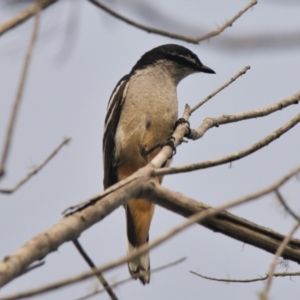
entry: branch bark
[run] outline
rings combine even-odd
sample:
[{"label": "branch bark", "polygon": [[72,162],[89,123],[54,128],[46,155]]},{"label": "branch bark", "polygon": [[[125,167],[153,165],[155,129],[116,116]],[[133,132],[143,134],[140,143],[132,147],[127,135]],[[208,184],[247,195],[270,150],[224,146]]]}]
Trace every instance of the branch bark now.
[{"label": "branch bark", "polygon": [[33,176],[37,174],[56,154],[61,150],[63,146],[67,145],[70,141],[70,138],[65,138],[59,145],[59,146],[55,148],[49,156],[40,164],[36,167],[23,178],[11,188],[0,188],[0,193],[9,194],[13,193],[17,190],[24,184]]},{"label": "branch bark", "polygon": [[176,174],[180,173],[193,171],[212,167],[235,161],[247,156],[261,149],[277,139],[296,125],[300,122],[300,114],[298,114],[281,127],[266,137],[243,150],[234,153],[217,159],[201,162],[183,166],[163,168],[161,169],[153,170],[152,176],[160,176],[168,174]]},{"label": "branch bark", "polygon": [[[35,20],[32,32],[29,43],[27,49],[21,74],[19,83],[15,99],[13,103],[12,110],[9,120],[3,149],[0,161],[0,179],[4,176],[5,172],[6,164],[11,144],[17,116],[22,97],[26,81],[30,63],[34,47],[37,39],[39,23],[40,15],[40,4],[35,4],[37,5],[35,13]],[[1,27],[0,30],[1,33]]]},{"label": "branch bark", "polygon": [[[141,247],[132,255],[137,255],[146,251],[150,247],[154,247],[181,230],[192,224],[196,221],[208,228],[270,252],[274,254],[285,236],[267,228],[257,225],[242,218],[237,217],[223,210],[228,207],[249,201],[274,190],[300,171],[300,167],[298,167],[274,184],[256,193],[252,194],[219,207],[218,209],[214,209],[206,205],[157,185],[153,180],[142,177],[115,191],[95,203],[63,219],[51,228],[35,237],[9,256],[4,259],[0,264],[0,286],[4,285],[22,273],[29,265],[45,256],[49,253],[54,251],[65,242],[75,240],[85,230],[94,224],[100,221],[118,207],[130,199],[139,197],[153,201],[162,206],[185,217],[189,217],[195,215],[186,222],[173,229],[168,233],[157,239],[145,247]],[[300,240],[296,239],[291,239],[289,243],[285,248],[282,257],[300,263]],[[109,268],[114,267],[132,258],[125,256],[125,257],[98,270],[99,272],[103,272]],[[87,273],[81,279],[87,278],[96,274],[97,273]],[[55,288],[56,284],[53,284],[50,289]]]},{"label": "branch bark", "polygon": [[37,1],[32,5],[15,16],[11,19],[1,24],[0,25],[0,36],[10,30],[21,24],[35,15],[38,11],[46,8],[58,1],[59,0],[40,0],[38,1]]},{"label": "branch bark", "polygon": [[189,43],[198,44],[203,41],[209,39],[218,35],[223,32],[226,28],[231,27],[235,21],[239,18],[248,10],[252,7],[257,4],[257,0],[253,0],[249,3],[240,11],[233,17],[218,28],[201,37],[191,37],[178,34],[169,32],[155,28],[144,25],[125,17],[118,13],[96,0],[87,0],[114,17],[124,22],[137,28],[145,31],[149,33],[153,33],[175,39],[184,41]]}]

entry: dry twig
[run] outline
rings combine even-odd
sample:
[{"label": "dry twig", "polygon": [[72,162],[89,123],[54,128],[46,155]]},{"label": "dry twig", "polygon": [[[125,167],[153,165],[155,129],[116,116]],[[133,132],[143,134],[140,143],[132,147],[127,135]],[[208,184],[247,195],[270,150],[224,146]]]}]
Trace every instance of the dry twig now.
[{"label": "dry twig", "polygon": [[38,11],[42,10],[46,8],[57,1],[59,0],[38,0],[33,4],[29,7],[15,16],[11,19],[1,24],[0,25],[0,36],[8,31],[21,24],[25,21],[32,17],[36,15]]},{"label": "dry twig", "polygon": [[[248,279],[238,279],[222,278],[208,277],[210,276],[203,275],[197,272],[191,271],[189,272],[204,279],[208,279],[208,280],[221,282],[230,283],[251,283],[260,281],[264,281],[268,278],[268,274],[265,275],[260,277]],[[300,276],[300,272],[278,272],[271,275],[274,277],[287,277]]]},{"label": "dry twig", "polygon": [[300,122],[300,114],[298,114],[284,125],[266,137],[243,150],[234,153],[217,159],[201,162],[183,166],[163,168],[161,169],[153,170],[152,176],[158,176],[169,174],[174,174],[193,171],[201,169],[204,169],[220,165],[238,160],[255,152],[268,145],[272,142],[277,139],[293,127]]},{"label": "dry twig", "polygon": [[[172,267],[186,260],[186,258],[185,257],[175,261],[159,267],[157,268],[151,269],[151,274],[161,271],[170,267]],[[133,279],[138,278],[139,275],[134,275],[122,280],[117,282],[113,284],[111,284],[111,287],[114,288],[120,285],[122,285],[133,280]],[[104,292],[106,290],[104,289],[100,290],[97,290],[75,300],[85,300],[93,296]]]},{"label": "dry twig", "polygon": [[274,272],[275,270],[278,258],[280,257],[283,252],[285,248],[288,244],[291,238],[296,231],[300,226],[299,220],[293,227],[289,233],[284,239],[278,248],[275,254],[269,269],[267,280],[262,293],[261,294],[260,299],[263,300],[267,300],[268,298],[268,293],[270,289]]},{"label": "dry twig", "polygon": [[70,138],[64,138],[64,139],[57,148],[55,148],[49,156],[40,164],[31,171],[22,179],[11,188],[0,188],[0,193],[10,194],[14,192],[18,189],[32,177],[32,176],[37,174],[53,157],[60,151],[63,146],[68,144],[70,142]]},{"label": "dry twig", "polygon": [[225,83],[220,87],[202,100],[202,101],[197,104],[190,109],[190,114],[191,114],[196,110],[201,107],[201,106],[212,98],[232,83],[241,76],[245,74],[250,68],[250,66],[245,66],[244,68],[231,78],[230,79],[230,80]]},{"label": "dry twig", "polygon": [[281,194],[277,188],[275,191],[274,191],[277,198],[284,208],[296,221],[300,222],[300,218],[299,217],[288,205]]},{"label": "dry twig", "polygon": [[[79,239],[77,239],[73,241],[73,245],[74,244],[76,248],[87,263],[91,268],[93,270],[97,269],[96,265],[93,262],[81,245],[78,240]],[[102,273],[100,273],[96,275],[96,276],[100,282],[103,286],[105,292],[106,290],[111,299],[116,300],[118,299],[111,287],[108,283],[104,277]]]},{"label": "dry twig", "polygon": [[9,121],[5,140],[2,154],[0,162],[0,179],[5,173],[6,162],[8,157],[15,125],[18,111],[22,97],[24,88],[26,82],[28,70],[34,47],[37,38],[38,32],[39,23],[40,15],[40,7],[37,3],[37,8],[35,12],[35,20],[32,33],[30,40],[25,57],[22,71],[20,81],[18,87],[16,96],[13,105],[12,110]]},{"label": "dry twig", "polygon": [[239,18],[248,10],[252,7],[257,4],[257,0],[253,0],[248,4],[239,12],[233,17],[229,21],[225,22],[222,26],[200,37],[191,37],[173,33],[155,28],[144,25],[125,17],[109,8],[103,4],[96,0],[87,0],[92,3],[114,17],[124,22],[137,28],[145,31],[149,33],[153,33],[175,39],[185,41],[189,43],[198,44],[203,41],[209,39],[218,35],[223,32],[226,28],[231,27],[234,22]]}]

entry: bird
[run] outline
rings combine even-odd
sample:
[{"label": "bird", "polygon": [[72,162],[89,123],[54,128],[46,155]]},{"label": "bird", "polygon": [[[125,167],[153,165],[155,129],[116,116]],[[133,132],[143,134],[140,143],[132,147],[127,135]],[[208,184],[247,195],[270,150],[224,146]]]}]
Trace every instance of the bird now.
[{"label": "bird", "polygon": [[[143,54],[128,74],[121,78],[114,89],[109,100],[105,119],[103,139],[103,155],[104,177],[103,183],[105,189],[133,174],[134,172],[148,164],[161,150],[154,145],[167,141],[173,132],[174,126],[178,118],[178,108],[176,87],[182,79],[191,74],[201,72],[215,74],[212,69],[202,64],[197,55],[185,47],[175,44],[166,44],[157,47]],[[131,199],[125,204],[128,247],[128,254],[132,253],[137,248],[149,242],[150,225],[154,212],[155,205],[143,199]],[[148,252],[127,263],[131,277],[140,280],[143,285],[150,283],[150,261]],[[162,183],[162,177],[154,178],[158,183]],[[170,158],[165,165],[170,165]]]}]

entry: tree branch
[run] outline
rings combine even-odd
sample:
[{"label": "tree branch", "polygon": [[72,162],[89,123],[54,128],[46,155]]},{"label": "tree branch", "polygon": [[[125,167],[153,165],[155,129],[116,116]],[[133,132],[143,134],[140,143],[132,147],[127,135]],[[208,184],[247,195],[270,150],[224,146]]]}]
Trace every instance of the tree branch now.
[{"label": "tree branch", "polygon": [[9,121],[5,140],[2,154],[0,162],[0,179],[5,173],[6,162],[8,157],[9,152],[12,140],[13,133],[18,111],[22,97],[24,88],[26,82],[28,70],[34,47],[37,38],[38,32],[39,23],[40,15],[39,17],[40,9],[40,5],[36,2],[37,7],[35,13],[35,20],[32,33],[30,40],[25,57],[24,62],[23,68],[21,74],[21,76],[15,99],[13,105],[12,110]]},{"label": "tree branch", "polygon": [[275,191],[274,191],[277,198],[284,208],[288,213],[289,214],[297,221],[300,222],[300,218],[299,217],[288,205],[281,194],[277,188]]},{"label": "tree branch", "polygon": [[59,0],[38,0],[32,5],[15,16],[11,19],[1,24],[0,25],[0,36],[8,31],[21,24],[30,18],[34,16],[37,12],[46,8],[52,4],[58,1]]},{"label": "tree branch", "polygon": [[70,138],[64,138],[64,139],[57,148],[55,148],[52,152],[41,164],[36,167],[30,172],[22,179],[16,184],[11,188],[0,188],[0,193],[10,194],[14,192],[18,189],[32,177],[32,176],[37,174],[53,157],[60,151],[62,147],[66,145],[70,142]]},{"label": "tree branch", "polygon": [[276,267],[277,261],[278,259],[284,251],[285,248],[288,244],[291,238],[296,231],[299,227],[300,225],[299,220],[293,227],[289,233],[284,239],[280,245],[277,250],[270,266],[270,267],[267,280],[264,288],[260,298],[262,300],[267,300],[268,298],[268,293],[270,289],[274,272]]},{"label": "tree branch", "polygon": [[203,36],[199,37],[191,37],[178,34],[169,32],[151,27],[144,25],[129,19],[114,11],[103,4],[96,0],[87,0],[92,3],[114,17],[122,21],[137,28],[145,31],[149,33],[153,33],[175,39],[185,41],[189,43],[198,44],[202,41],[209,39],[218,35],[223,32],[226,28],[231,27],[234,22],[239,18],[248,10],[252,7],[257,4],[257,0],[253,0],[247,5],[244,8],[228,21],[220,27],[214,30]]},{"label": "tree branch", "polygon": [[[160,244],[184,229],[197,222],[215,231],[221,232],[272,253],[276,252],[282,241],[286,241],[286,237],[267,228],[262,227],[243,219],[223,211],[223,210],[254,199],[272,191],[285,183],[288,179],[297,174],[300,170],[300,166],[293,170],[277,182],[270,186],[260,191],[239,199],[230,202],[220,206],[215,209],[173,192],[161,187],[153,180],[148,183],[140,192],[140,196],[144,199],[156,199],[156,203],[166,208],[179,213],[184,216],[190,215],[189,209],[193,208],[194,214],[187,220],[154,240],[150,244],[145,244],[132,253],[119,259],[105,265],[91,272],[87,272],[59,281],[41,287],[27,292],[20,293],[2,298],[0,300],[7,300],[18,299],[31,296],[33,293],[38,294],[57,289],[89,278],[95,275],[114,268],[131,260]],[[280,255],[293,261],[300,262],[300,240],[294,239],[290,239],[290,243],[285,245],[284,250]],[[183,208],[179,211],[177,206],[178,201]],[[96,203],[95,206],[101,205],[105,199]],[[71,218],[80,213],[79,212],[67,218]],[[0,264],[0,270],[6,266]],[[89,210],[92,207],[87,207],[85,211]],[[145,184],[144,180],[141,184]],[[166,202],[170,204],[165,205]]]},{"label": "tree branch", "polygon": [[[77,238],[76,240],[73,241],[73,243],[76,248],[81,255],[90,267],[93,271],[94,270],[97,268],[96,266],[88,255],[83,248],[79,242]],[[96,276],[100,282],[103,286],[105,292],[106,290],[111,299],[115,300],[119,300],[118,299],[112,288],[108,283],[102,273],[98,273]]]},{"label": "tree branch", "polygon": [[207,130],[211,129],[213,127],[217,127],[224,124],[227,124],[241,121],[254,118],[262,117],[283,109],[291,105],[298,104],[300,100],[300,91],[290,97],[278,102],[264,108],[232,115],[223,115],[219,117],[215,118],[206,118],[202,123],[196,130],[192,130],[190,138],[194,140],[201,138],[205,134]]},{"label": "tree branch", "polygon": [[[115,209],[130,199],[140,197],[154,201],[158,204],[189,219],[153,241],[148,245],[146,244],[133,253],[123,257],[92,272],[87,272],[78,276],[48,285],[41,288],[43,292],[61,287],[88,278],[97,274],[116,267],[160,244],[172,236],[196,222],[208,228],[219,232],[272,253],[275,253],[280,244],[284,238],[284,236],[267,228],[252,223],[242,218],[239,218],[223,210],[233,206],[249,201],[273,191],[283,184],[289,179],[300,171],[300,166],[286,175],[276,183],[260,191],[220,206],[215,209],[184,196],[166,189],[160,186],[154,181],[145,180],[145,178],[141,178],[106,196],[92,206],[87,207],[83,210],[64,218],[55,225],[43,233],[35,237],[14,253],[7,257],[0,264],[0,286],[4,285],[20,274],[24,269],[35,261],[55,250],[64,242],[76,239],[85,230],[102,219]],[[291,239],[289,244],[285,248],[282,257],[300,263],[300,240],[295,239]]]},{"label": "tree branch", "polygon": [[[260,281],[264,281],[268,278],[268,274],[267,274],[264,276],[256,278],[246,279],[241,279],[219,278],[211,277],[197,273],[199,272],[190,271],[190,273],[200,277],[208,280],[221,282],[230,283],[251,283]],[[273,273],[272,277],[287,277],[287,276],[291,277],[296,276],[300,276],[300,272],[276,272],[278,273]]]},{"label": "tree branch", "polygon": [[[180,263],[181,263],[186,260],[186,256],[182,258],[175,261],[159,267],[157,268],[151,269],[151,274],[164,270],[171,267],[175,266]],[[111,287],[114,288],[120,285],[122,285],[133,280],[134,279],[138,278],[140,275],[136,274],[125,279],[117,282],[113,284],[111,284]],[[75,300],[85,300],[93,296],[104,292],[106,290],[104,289],[100,290],[97,290]]]},{"label": "tree branch", "polygon": [[206,97],[200,102],[190,109],[190,114],[191,114],[205,103],[232,83],[238,78],[247,72],[250,68],[250,66],[245,66],[244,68],[231,78],[230,79],[230,80],[225,83],[220,87],[212,93]]},{"label": "tree branch", "polygon": [[130,199],[138,197],[143,186],[147,181],[142,176],[140,179],[130,183],[122,188],[108,195],[93,205],[88,207],[83,210],[64,218],[44,232],[36,236],[23,245],[23,246],[0,262],[0,287],[4,285],[19,275],[25,269],[34,262],[39,260],[48,254],[57,250],[59,246],[68,241],[72,241],[78,238],[82,232],[101,220]]},{"label": "tree branch", "polygon": [[255,152],[268,145],[272,142],[277,139],[296,125],[300,122],[300,113],[284,125],[272,133],[261,140],[246,148],[240,151],[217,159],[201,162],[183,166],[165,168],[153,170],[152,176],[160,176],[168,174],[174,174],[193,171],[197,170],[204,169],[220,165],[238,160]]}]

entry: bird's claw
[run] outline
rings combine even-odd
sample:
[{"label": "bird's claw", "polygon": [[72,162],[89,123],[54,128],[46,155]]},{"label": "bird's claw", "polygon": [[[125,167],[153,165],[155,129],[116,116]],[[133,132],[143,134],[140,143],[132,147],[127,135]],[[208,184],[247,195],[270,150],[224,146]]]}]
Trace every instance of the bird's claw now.
[{"label": "bird's claw", "polygon": [[187,120],[183,118],[179,118],[176,122],[174,126],[174,132],[175,130],[176,129],[178,125],[183,124],[187,124],[188,126],[188,133],[183,136],[185,137],[189,137],[191,134],[190,124],[188,120],[187,122]]}]

